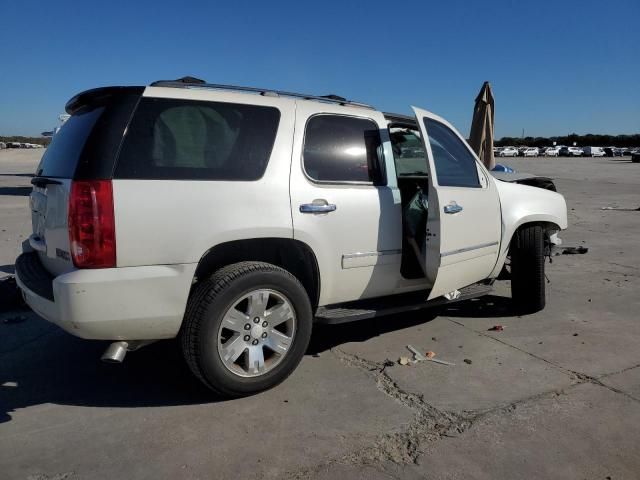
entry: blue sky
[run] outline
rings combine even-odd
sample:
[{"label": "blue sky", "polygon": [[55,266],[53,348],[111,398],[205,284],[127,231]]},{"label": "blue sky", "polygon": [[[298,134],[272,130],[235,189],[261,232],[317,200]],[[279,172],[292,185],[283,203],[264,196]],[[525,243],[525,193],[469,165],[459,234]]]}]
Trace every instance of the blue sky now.
[{"label": "blue sky", "polygon": [[373,104],[382,110],[407,113],[412,103],[442,115],[468,135],[474,99],[484,80],[491,81],[496,99],[496,136],[514,135],[561,135],[569,133],[640,133],[640,0],[578,1],[416,1],[356,2],[328,0],[312,3],[302,1],[218,2],[111,1],[107,2],[0,0],[0,135],[31,135],[53,127],[67,100],[80,90],[113,84],[145,84],[158,79],[170,79],[189,74],[214,82],[274,88],[320,94],[333,93]]}]

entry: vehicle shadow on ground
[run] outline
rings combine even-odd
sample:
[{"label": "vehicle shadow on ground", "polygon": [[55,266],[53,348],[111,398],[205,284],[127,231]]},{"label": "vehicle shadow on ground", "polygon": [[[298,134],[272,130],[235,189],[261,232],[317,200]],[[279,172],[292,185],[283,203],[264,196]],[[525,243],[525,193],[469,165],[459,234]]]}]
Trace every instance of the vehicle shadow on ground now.
[{"label": "vehicle shadow on ground", "polygon": [[463,302],[455,303],[439,308],[439,315],[447,317],[480,318],[493,318],[518,316],[518,313],[514,310],[512,299],[509,297],[494,295],[486,295],[481,297],[464,301]]},{"label": "vehicle shadow on ground", "polygon": [[328,325],[319,324],[314,326],[313,334],[306,355],[317,355],[340,345],[353,342],[364,342],[372,338],[391,332],[430,322],[437,317],[437,311],[432,309],[427,309],[403,314],[399,314],[342,324]]},{"label": "vehicle shadow on ground", "polygon": [[[12,341],[12,350],[7,351],[0,348],[0,424],[11,420],[10,413],[18,409],[47,403],[91,407],[124,407],[128,408],[212,403],[222,401],[194,378],[184,362],[176,341],[161,341],[134,352],[128,353],[124,364],[105,364],[99,360],[109,342],[83,340],[75,338],[54,326],[42,326],[21,344]],[[0,324],[0,337],[25,328],[28,322],[45,322],[29,313],[29,319],[19,324]]]},{"label": "vehicle shadow on ground", "polygon": [[0,187],[0,196],[29,196],[32,191],[32,186],[25,186],[23,187]]},{"label": "vehicle shadow on ground", "polygon": [[315,355],[345,343],[356,342],[363,342],[386,333],[425,324],[440,316],[447,317],[492,318],[515,316],[512,306],[511,298],[495,295],[487,295],[482,297],[459,302],[440,307],[382,317],[350,323],[333,325],[316,325],[307,351],[308,355]]},{"label": "vehicle shadow on ground", "polygon": [[[11,421],[11,412],[19,409],[47,403],[76,406],[127,408],[217,403],[224,400],[211,392],[192,375],[184,361],[177,341],[171,340],[158,342],[128,354],[123,364],[104,364],[99,359],[109,342],[84,340],[76,338],[55,327],[28,311],[4,313],[5,317],[25,313],[27,320],[16,324],[0,322],[0,423]],[[465,301],[447,306],[338,325],[316,325],[306,355],[314,356],[345,343],[362,342],[387,333],[428,323],[439,316],[491,318],[509,315],[510,298],[489,295],[478,299]]]}]

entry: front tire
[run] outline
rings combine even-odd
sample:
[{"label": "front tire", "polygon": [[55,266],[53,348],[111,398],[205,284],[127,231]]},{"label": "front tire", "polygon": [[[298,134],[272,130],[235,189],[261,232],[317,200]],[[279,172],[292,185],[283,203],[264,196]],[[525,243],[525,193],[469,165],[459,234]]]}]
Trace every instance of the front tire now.
[{"label": "front tire", "polygon": [[194,289],[189,299],[182,328],[180,334],[183,354],[192,372],[208,387],[217,393],[227,397],[246,396],[275,386],[285,380],[299,364],[307,348],[311,334],[313,317],[310,301],[302,284],[286,270],[270,264],[259,262],[242,262],[222,268],[209,278],[200,282]]},{"label": "front tire", "polygon": [[541,226],[533,225],[521,227],[517,232],[510,246],[511,258],[511,277],[512,299],[518,313],[525,314],[535,313],[543,309],[546,303],[545,286],[545,245],[544,232]]}]

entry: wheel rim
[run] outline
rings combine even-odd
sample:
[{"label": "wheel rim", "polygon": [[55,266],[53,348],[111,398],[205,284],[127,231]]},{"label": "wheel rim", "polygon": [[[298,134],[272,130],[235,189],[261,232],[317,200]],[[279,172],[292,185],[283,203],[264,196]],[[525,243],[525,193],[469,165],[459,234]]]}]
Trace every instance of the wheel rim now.
[{"label": "wheel rim", "polygon": [[275,368],[286,356],[290,350],[296,331],[296,316],[291,302],[281,293],[267,289],[256,289],[240,296],[225,313],[217,335],[218,354],[226,368],[233,373],[242,377],[255,377],[263,375]]}]

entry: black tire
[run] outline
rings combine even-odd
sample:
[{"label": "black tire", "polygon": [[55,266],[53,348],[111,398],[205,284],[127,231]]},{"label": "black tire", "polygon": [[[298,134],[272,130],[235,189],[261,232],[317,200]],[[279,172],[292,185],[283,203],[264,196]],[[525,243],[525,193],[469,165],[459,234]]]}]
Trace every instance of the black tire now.
[{"label": "black tire", "polygon": [[511,277],[512,299],[517,312],[523,314],[535,313],[543,309],[546,303],[545,288],[545,243],[544,232],[541,226],[534,225],[520,227],[511,243]]},{"label": "black tire", "polygon": [[[183,354],[192,372],[208,387],[215,392],[226,397],[237,397],[249,395],[271,388],[285,380],[297,366],[305,354],[311,334],[313,318],[311,305],[306,291],[298,279],[287,271],[271,264],[259,262],[241,262],[224,267],[196,286],[189,299],[180,335]],[[296,330],[289,350],[280,363],[264,374],[254,377],[243,377],[232,372],[225,366],[218,352],[218,333],[224,315],[237,299],[255,289],[271,289],[286,297],[292,306],[296,317]]]}]

